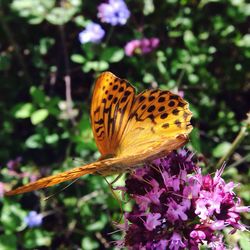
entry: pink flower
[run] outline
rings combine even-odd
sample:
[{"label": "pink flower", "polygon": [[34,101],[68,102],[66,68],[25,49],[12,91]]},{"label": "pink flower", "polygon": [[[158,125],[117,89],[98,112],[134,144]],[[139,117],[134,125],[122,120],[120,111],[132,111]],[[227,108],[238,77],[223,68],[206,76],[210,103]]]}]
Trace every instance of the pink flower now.
[{"label": "pink flower", "polygon": [[181,235],[178,233],[174,232],[170,240],[169,248],[170,250],[174,249],[172,250],[177,250],[183,248],[184,248],[187,246],[183,243]]},{"label": "pink flower", "polygon": [[158,220],[161,216],[161,214],[159,213],[151,214],[151,213],[147,215],[147,218],[145,223],[144,221],[144,226],[145,226],[147,230],[151,231],[157,227],[157,226],[161,224],[162,223]]},{"label": "pink flower", "polygon": [[188,217],[187,216],[185,213],[186,209],[186,206],[182,206],[181,204],[177,204],[174,200],[170,201],[169,200],[168,209],[166,215],[167,218],[173,225],[175,221],[179,220],[183,220],[183,221],[187,220]]},{"label": "pink flower", "polygon": [[157,38],[144,38],[142,39],[138,39],[132,40],[125,45],[124,49],[127,56],[132,56],[135,54],[145,54],[149,53],[158,47],[160,40]]},{"label": "pink flower", "polygon": [[0,182],[0,198],[3,197],[5,189],[4,187],[4,183]]},{"label": "pink flower", "polygon": [[240,212],[250,212],[250,207],[241,205],[241,199],[234,194],[234,189],[237,185],[232,182],[226,183],[222,176],[223,168],[217,171],[214,176],[210,175],[202,175],[201,169],[192,162],[193,155],[182,150],[180,153],[173,153],[164,158],[153,161],[153,163],[146,165],[141,169],[137,169],[126,181],[126,186],[122,189],[135,200],[135,204],[131,212],[126,213],[124,230],[126,234],[123,243],[119,242],[120,247],[124,246],[130,249],[166,249],[181,250],[185,249],[198,250],[201,245],[206,244],[214,250],[221,249],[225,249],[223,238],[222,230],[227,227],[232,227],[231,234],[238,230],[246,230],[246,226],[240,223]]},{"label": "pink flower", "polygon": [[190,233],[190,237],[194,239],[197,243],[201,243],[203,239],[204,241],[206,238],[206,234],[201,230],[194,230]]}]

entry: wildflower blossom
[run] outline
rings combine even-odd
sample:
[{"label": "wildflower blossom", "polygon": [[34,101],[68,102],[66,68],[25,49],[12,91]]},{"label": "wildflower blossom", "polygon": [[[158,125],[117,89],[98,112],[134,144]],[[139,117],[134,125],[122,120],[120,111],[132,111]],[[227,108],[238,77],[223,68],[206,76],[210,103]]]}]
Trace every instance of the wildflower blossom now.
[{"label": "wildflower blossom", "polygon": [[17,159],[12,159],[8,161],[6,165],[7,165],[8,169],[11,170],[15,171],[18,170],[18,166],[19,167],[22,160],[22,157],[18,156],[20,157],[15,158]]},{"label": "wildflower blossom", "polygon": [[158,38],[144,38],[140,40],[136,39],[131,41],[126,44],[124,48],[126,56],[132,56],[135,54],[145,54],[149,53],[159,46],[159,42],[160,42]]},{"label": "wildflower blossom", "polygon": [[[119,247],[124,246],[130,249],[170,249],[174,250],[183,249],[198,249],[200,245],[206,244],[208,248],[214,249],[226,249],[223,240],[223,235],[220,231],[227,227],[231,226],[233,234],[236,230],[245,230],[246,226],[240,223],[240,212],[250,212],[250,207],[242,206],[240,200],[232,190],[237,186],[232,182],[226,183],[221,176],[224,168],[217,171],[214,177],[210,175],[202,175],[201,170],[192,160],[192,155],[184,151],[177,153],[173,153],[164,158],[156,160],[151,164],[137,170],[126,180],[125,191],[136,201],[132,211],[125,215],[125,224],[120,226],[126,233],[125,238],[123,242],[119,241]],[[120,190],[124,190],[123,186]]]},{"label": "wildflower blossom", "polygon": [[113,26],[126,24],[127,21],[130,16],[130,12],[127,7],[126,3],[122,0],[109,0],[108,3],[103,3],[98,6],[98,16],[102,22],[111,24]]},{"label": "wildflower blossom", "polygon": [[30,181],[34,182],[35,181],[36,181],[38,177],[36,173],[30,173],[26,171],[24,172],[22,172],[21,165],[22,159],[23,161],[22,157],[18,156],[20,157],[18,157],[14,159],[9,160],[6,165],[7,165],[8,173],[9,176],[14,176],[19,178],[23,178],[28,177]]},{"label": "wildflower blossom", "polygon": [[42,214],[40,214],[35,211],[30,211],[28,215],[24,218],[24,220],[28,227],[32,228],[35,227],[40,226],[42,223],[42,218],[43,220]]},{"label": "wildflower blossom", "polygon": [[105,34],[105,32],[100,25],[92,22],[88,24],[84,30],[79,33],[79,37],[80,43],[84,44],[90,42],[95,43],[99,43],[101,41]]},{"label": "wildflower blossom", "polygon": [[0,198],[3,197],[5,189],[4,184],[3,182],[0,182]]}]

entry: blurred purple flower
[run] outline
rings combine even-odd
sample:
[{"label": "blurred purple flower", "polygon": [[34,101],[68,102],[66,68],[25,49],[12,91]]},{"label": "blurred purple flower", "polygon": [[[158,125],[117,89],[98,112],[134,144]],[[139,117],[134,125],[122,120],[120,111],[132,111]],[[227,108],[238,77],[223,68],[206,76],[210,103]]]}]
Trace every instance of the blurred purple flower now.
[{"label": "blurred purple flower", "polygon": [[7,166],[9,170],[13,170],[14,171],[18,170],[18,166],[19,167],[22,160],[22,157],[18,156],[20,157],[15,158],[17,159],[12,159],[7,162]]},{"label": "blurred purple flower", "polygon": [[144,38],[140,40],[136,39],[137,40],[132,40],[125,45],[124,49],[127,56],[132,56],[135,54],[145,54],[149,53],[158,47],[160,40],[157,38]]},{"label": "blurred purple flower", "polygon": [[27,225],[27,226],[31,228],[40,226],[42,224],[42,220],[43,218],[42,214],[38,213],[35,211],[30,211],[28,215],[24,218],[24,220]]},{"label": "blurred purple flower", "polygon": [[112,25],[113,26],[126,24],[127,21],[130,16],[130,12],[127,7],[126,3],[122,0],[108,0],[108,3],[103,3],[98,6],[98,15],[97,15],[103,23],[108,23]]},{"label": "blurred purple flower", "polygon": [[99,24],[91,22],[92,23],[87,24],[86,28],[82,31],[79,34],[79,39],[81,44],[84,44],[90,42],[95,43],[99,43],[101,41],[105,34],[105,32]]},{"label": "blurred purple flower", "polygon": [[5,189],[4,184],[3,182],[0,182],[0,198],[3,197]]},{"label": "blurred purple flower", "polygon": [[[138,169],[126,180],[125,191],[136,201],[132,211],[125,214],[124,224],[118,227],[126,232],[124,241],[119,243],[119,247],[126,247],[129,249],[171,249],[175,250],[182,249],[190,249],[194,250],[205,244],[212,249],[225,249],[225,245],[223,241],[223,235],[220,231],[229,226],[232,228],[231,233],[234,233],[237,229],[242,230],[246,230],[246,226],[239,222],[241,212],[250,212],[250,207],[246,206],[241,206],[241,201],[232,190],[237,186],[232,182],[226,183],[221,176],[224,168],[217,170],[214,177],[210,175],[201,175],[201,169],[192,162],[192,155],[183,150],[178,153],[173,153],[166,157],[155,161],[141,169]],[[124,190],[123,186],[120,190]]]}]

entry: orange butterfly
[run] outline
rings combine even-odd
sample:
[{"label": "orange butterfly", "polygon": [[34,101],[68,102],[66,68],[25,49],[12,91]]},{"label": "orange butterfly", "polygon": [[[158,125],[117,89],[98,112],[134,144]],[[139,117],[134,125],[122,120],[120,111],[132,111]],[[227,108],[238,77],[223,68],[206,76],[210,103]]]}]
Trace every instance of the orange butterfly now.
[{"label": "orange butterfly", "polygon": [[50,186],[88,174],[96,174],[107,175],[129,171],[147,161],[163,156],[180,147],[187,142],[187,135],[191,132],[192,128],[190,121],[192,114],[188,107],[188,103],[179,96],[168,91],[154,90],[147,90],[137,95],[133,86],[125,80],[119,78],[110,72],[104,72],[98,78],[96,82],[92,98],[91,113],[91,118],[92,128],[97,146],[102,156],[99,160],[90,164],[72,169],[65,172],[50,176],[20,187],[6,193],[6,195],[13,195],[31,191]]}]

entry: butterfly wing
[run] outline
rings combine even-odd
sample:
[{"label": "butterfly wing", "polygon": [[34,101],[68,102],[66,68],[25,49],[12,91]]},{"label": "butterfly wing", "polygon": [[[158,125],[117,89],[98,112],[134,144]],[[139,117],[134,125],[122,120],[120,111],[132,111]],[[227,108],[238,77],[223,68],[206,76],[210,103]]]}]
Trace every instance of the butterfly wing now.
[{"label": "butterfly wing", "polygon": [[100,174],[107,169],[113,168],[115,169],[113,166],[117,164],[120,166],[122,163],[120,159],[114,158],[109,158],[111,159],[107,159],[95,162],[92,163],[84,166],[74,168],[70,170],[54,175],[48,177],[42,178],[36,181],[20,187],[5,193],[6,196],[9,196],[28,192],[55,185],[65,181],[72,180],[87,174],[91,174],[95,173],[96,174],[100,173]]},{"label": "butterfly wing", "polygon": [[148,90],[136,96],[134,87],[124,80],[118,78],[110,72],[106,72],[101,74],[96,83],[93,94],[91,109],[91,119],[93,132],[98,148],[103,156],[108,155],[116,155],[113,158],[101,160],[85,166],[75,168],[68,171],[41,179],[8,192],[4,195],[13,195],[31,191],[47,187],[88,174],[97,173],[105,175],[110,174],[128,171],[147,160],[151,160],[164,155],[185,144],[187,140],[187,135],[191,132],[192,128],[190,121],[192,114],[188,107],[188,103],[180,97],[168,91],[152,90]]},{"label": "butterfly wing", "polygon": [[126,80],[120,79],[110,72],[103,72],[98,78],[95,85],[93,94],[92,98],[91,111],[91,120],[92,128],[94,136],[97,146],[99,150],[103,156],[108,155],[114,155],[117,148],[119,144],[128,120],[130,115],[133,102],[135,95],[135,90],[133,86],[129,84]]},{"label": "butterfly wing", "polygon": [[186,143],[187,139],[187,135],[191,132],[192,128],[190,122],[192,114],[188,107],[188,103],[183,98],[168,91],[154,90],[148,90],[136,96],[133,105],[129,119],[118,149],[118,156],[122,157],[132,155],[138,155],[138,157],[145,153],[157,154],[157,152],[162,151],[170,152]]}]

